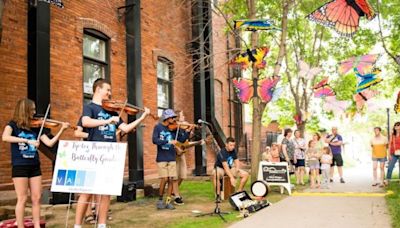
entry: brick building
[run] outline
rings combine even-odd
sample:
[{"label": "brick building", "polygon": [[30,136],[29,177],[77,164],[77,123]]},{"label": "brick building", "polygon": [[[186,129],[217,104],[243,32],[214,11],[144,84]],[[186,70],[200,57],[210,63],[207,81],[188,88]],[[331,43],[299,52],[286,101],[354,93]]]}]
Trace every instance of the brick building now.
[{"label": "brick building", "polygon": [[[229,57],[227,50],[230,46],[228,36],[222,31],[226,21],[211,10],[211,6],[208,0],[163,0],[159,1],[121,0],[63,0],[64,8],[59,8],[41,1],[0,0],[0,28],[2,28],[0,48],[0,103],[3,110],[0,114],[0,134],[11,117],[17,100],[26,97],[36,100],[37,113],[43,114],[48,104],[51,103],[51,118],[75,124],[81,114],[84,102],[90,100],[91,92],[91,82],[98,77],[105,77],[111,81],[113,99],[124,100],[136,105],[149,107],[155,115],[165,108],[184,110],[187,119],[191,122],[201,118],[210,122],[216,130],[216,140],[220,145],[225,137],[238,135],[241,123],[234,125],[233,121],[241,119],[240,106],[232,101],[233,90],[228,79],[231,73],[226,63]],[[128,141],[129,148],[126,165],[126,173],[131,180],[138,181],[156,176],[156,166],[155,162],[156,148],[151,141],[152,130],[157,121],[147,118],[137,132],[124,137],[122,141]],[[202,147],[197,148],[187,155],[188,171],[201,175],[211,170],[208,166],[212,165],[214,160],[214,151],[207,150],[206,156],[202,156]],[[0,190],[12,186],[10,150],[8,144],[0,142]],[[44,182],[49,182],[51,175],[51,161],[41,154],[41,161]],[[63,134],[62,139],[74,140],[72,131],[67,131]],[[197,63],[202,59],[213,63],[197,67]],[[131,121],[134,117],[122,116],[125,121]],[[214,56],[211,58],[200,58],[206,56]],[[206,92],[201,92],[202,85]]]}]

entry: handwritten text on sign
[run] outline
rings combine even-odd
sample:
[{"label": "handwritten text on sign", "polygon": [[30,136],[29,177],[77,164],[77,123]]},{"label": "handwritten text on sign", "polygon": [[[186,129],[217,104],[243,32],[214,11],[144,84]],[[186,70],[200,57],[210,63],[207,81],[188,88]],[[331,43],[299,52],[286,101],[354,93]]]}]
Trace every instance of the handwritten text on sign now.
[{"label": "handwritten text on sign", "polygon": [[121,195],[126,149],[126,143],[95,142],[79,141],[60,141],[57,155],[56,164],[53,176],[51,191],[56,192],[90,193],[91,194]]}]

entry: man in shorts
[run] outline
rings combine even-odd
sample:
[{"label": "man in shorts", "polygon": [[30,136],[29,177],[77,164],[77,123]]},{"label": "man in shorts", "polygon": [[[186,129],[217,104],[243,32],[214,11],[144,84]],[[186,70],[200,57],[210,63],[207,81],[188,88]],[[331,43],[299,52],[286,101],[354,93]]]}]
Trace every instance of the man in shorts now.
[{"label": "man in shorts", "polygon": [[[371,140],[372,155],[373,167],[373,176],[374,180],[373,181],[372,186],[375,186],[384,187],[385,165],[387,158],[388,139],[384,136],[381,133],[381,128],[379,127],[375,127],[374,130],[375,135]],[[378,182],[377,175],[377,170],[378,164],[379,162],[380,172],[380,178]]]},{"label": "man in shorts", "polygon": [[[174,209],[171,198],[173,188],[174,189],[176,198],[181,199],[179,192],[177,177],[175,144],[179,141],[180,142],[184,142],[188,138],[188,134],[185,133],[185,131],[170,130],[169,126],[176,124],[176,119],[177,115],[175,113],[172,109],[167,109],[163,111],[161,118],[161,122],[154,127],[152,139],[153,143],[157,145],[157,155],[156,159],[160,181],[159,198],[157,205],[157,209]],[[164,203],[163,198],[166,183],[168,183],[168,191],[167,196]],[[178,136],[175,135],[178,133]]]},{"label": "man in shorts", "polygon": [[[217,186],[217,201],[220,201],[220,181],[216,181],[216,179],[219,180],[226,174],[230,179],[231,185],[235,187],[236,183],[236,176],[241,178],[239,187],[236,191],[242,191],[248,179],[249,175],[246,171],[240,169],[240,162],[237,158],[237,154],[235,150],[235,141],[232,137],[228,137],[226,140],[225,148],[221,149],[217,156],[216,160],[215,165],[217,171],[216,174],[214,168],[213,175],[213,179],[214,187]],[[217,179],[216,177],[217,174]]]},{"label": "man in shorts", "polygon": [[343,178],[343,171],[342,166],[343,168],[343,163],[342,154],[341,156],[343,141],[342,136],[338,134],[338,132],[337,127],[332,127],[332,134],[328,135],[326,138],[325,142],[329,144],[329,148],[330,147],[332,152],[333,158],[330,171],[330,182],[333,182],[334,168],[334,166],[337,166],[337,168],[340,178],[340,183],[345,183],[344,179]]}]

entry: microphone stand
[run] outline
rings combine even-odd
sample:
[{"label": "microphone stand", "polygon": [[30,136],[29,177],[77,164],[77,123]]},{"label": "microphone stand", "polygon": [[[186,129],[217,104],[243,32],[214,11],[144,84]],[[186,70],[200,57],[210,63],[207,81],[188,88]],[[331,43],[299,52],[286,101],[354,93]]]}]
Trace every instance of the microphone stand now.
[{"label": "microphone stand", "polygon": [[[225,218],[224,219],[223,214],[229,214],[229,212],[222,212],[220,208],[221,198],[219,193],[218,195],[218,181],[220,181],[217,174],[217,166],[215,161],[214,165],[215,181],[215,187],[214,191],[215,195],[215,207],[213,211],[214,212],[207,213],[203,213],[195,216],[198,217],[207,216],[211,216],[218,215],[225,223],[227,222]],[[213,136],[215,134],[213,126],[204,122],[201,124],[206,124],[209,128]],[[216,160],[217,160],[218,152],[217,152],[216,156]]]}]

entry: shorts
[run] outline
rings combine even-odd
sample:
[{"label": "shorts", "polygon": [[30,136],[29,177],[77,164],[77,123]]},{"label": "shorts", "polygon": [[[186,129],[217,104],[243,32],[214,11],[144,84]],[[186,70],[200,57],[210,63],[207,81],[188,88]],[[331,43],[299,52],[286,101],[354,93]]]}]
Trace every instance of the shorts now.
[{"label": "shorts", "polygon": [[297,159],[297,163],[296,161],[295,165],[296,169],[298,167],[305,167],[305,159]]},{"label": "shorts", "polygon": [[331,166],[336,166],[341,167],[343,166],[343,162],[342,155],[340,154],[333,154],[333,157]]},{"label": "shorts", "polygon": [[308,163],[309,168],[312,169],[319,169],[320,167],[319,161],[317,160],[309,160]]},{"label": "shorts", "polygon": [[40,167],[40,165],[23,165],[19,166],[12,166],[12,178],[21,177],[30,178],[42,175]]},{"label": "shorts", "polygon": [[177,179],[177,175],[176,162],[174,161],[171,161],[167,162],[157,162],[157,163],[159,178],[172,177],[173,179]]},{"label": "shorts", "polygon": [[[238,177],[240,172],[245,172],[239,169],[234,168],[236,167],[232,167],[230,170],[230,171],[233,175],[234,177]],[[219,178],[222,179],[225,174],[225,170],[223,168],[219,167],[217,167],[217,173]],[[212,175],[214,175],[215,171],[215,169],[213,169]]]},{"label": "shorts", "polygon": [[176,162],[177,178],[184,179],[188,178],[187,177],[187,166],[185,154],[180,155],[182,156],[176,156]]},{"label": "shorts", "polygon": [[387,158],[385,157],[383,158],[372,158],[372,161],[382,162],[386,162],[387,160]]}]

